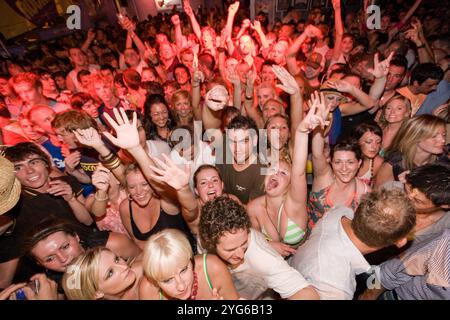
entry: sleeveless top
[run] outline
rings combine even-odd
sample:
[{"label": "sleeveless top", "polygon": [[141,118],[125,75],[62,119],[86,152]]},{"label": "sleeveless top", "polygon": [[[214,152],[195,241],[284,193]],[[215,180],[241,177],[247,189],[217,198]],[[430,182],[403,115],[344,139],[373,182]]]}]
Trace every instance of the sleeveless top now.
[{"label": "sleeveless top", "polygon": [[363,176],[358,177],[359,180],[365,183],[369,186],[373,185],[372,184],[373,176],[373,172],[374,160],[370,158],[369,169]]},{"label": "sleeveless top", "polygon": [[153,228],[146,232],[141,232],[137,226],[134,220],[133,215],[131,201],[129,201],[130,221],[131,223],[132,233],[135,238],[141,241],[145,241],[152,235],[160,231],[168,228],[172,228],[177,229],[185,233],[189,240],[195,253],[195,242],[191,233],[185,221],[180,213],[173,215],[167,214],[160,206],[160,214],[158,219],[156,223]]},{"label": "sleeveless top", "polygon": [[[321,217],[333,207],[334,205],[329,198],[329,192],[332,185],[331,183],[329,186],[316,192],[312,191],[310,193],[307,206],[308,218],[308,229],[312,230]],[[344,205],[345,206],[355,211],[359,204],[357,197],[358,193],[356,189],[349,198]],[[364,184],[364,193],[368,193],[368,188],[367,184],[362,181],[358,178],[354,179],[359,180]]]},{"label": "sleeveless top", "polygon": [[[280,240],[284,243],[289,245],[294,246],[300,243],[303,239],[305,235],[305,231],[301,228],[293,221],[287,216],[287,226],[285,236]],[[277,226],[276,230],[279,232],[281,228],[281,216],[284,206],[284,201],[280,207],[278,211]],[[272,240],[262,225],[261,231],[267,240],[271,241]]]},{"label": "sleeveless top", "polygon": [[[204,253],[203,256],[203,269],[205,276],[205,278],[209,287],[211,291],[213,291],[213,287],[207,269],[207,262],[206,264],[207,253]],[[163,300],[163,296],[162,291],[160,288],[159,295],[159,300]]]}]

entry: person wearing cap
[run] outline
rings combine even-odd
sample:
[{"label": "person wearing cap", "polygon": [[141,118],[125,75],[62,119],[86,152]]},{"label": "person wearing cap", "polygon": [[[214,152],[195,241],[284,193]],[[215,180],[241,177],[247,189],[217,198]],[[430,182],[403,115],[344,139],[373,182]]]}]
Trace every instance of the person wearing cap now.
[{"label": "person wearing cap", "polygon": [[315,90],[319,89],[320,85],[320,81],[319,76],[323,70],[323,66],[322,61],[324,60],[322,55],[320,53],[314,52],[307,58],[307,59],[305,63],[303,71],[304,75],[312,89]]}]

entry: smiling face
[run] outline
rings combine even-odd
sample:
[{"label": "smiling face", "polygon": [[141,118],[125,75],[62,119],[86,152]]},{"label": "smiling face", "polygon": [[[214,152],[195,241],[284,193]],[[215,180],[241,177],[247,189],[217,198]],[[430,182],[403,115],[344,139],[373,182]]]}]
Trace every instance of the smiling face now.
[{"label": "smiling face", "polygon": [[258,104],[261,110],[262,110],[265,103],[270,99],[276,98],[275,97],[275,91],[271,88],[266,87],[262,87],[257,89],[257,94]]},{"label": "smiling face", "polygon": [[348,54],[353,50],[354,44],[353,39],[350,37],[346,37],[342,39],[341,49],[344,54]]},{"label": "smiling face", "polygon": [[289,186],[291,179],[291,169],[290,165],[283,161],[280,162],[271,166],[268,171],[268,175],[266,177],[264,182],[266,194],[269,196],[274,197],[282,195],[286,192]]},{"label": "smiling face", "polygon": [[68,265],[74,261],[77,257],[81,255],[84,251],[79,242],[79,237],[68,234],[62,231],[60,231],[52,234],[46,238],[38,242],[31,251],[32,255],[38,263],[38,264],[47,269],[58,272],[65,272]]},{"label": "smiling face", "polygon": [[126,176],[127,191],[131,197],[133,201],[141,207],[144,207],[148,205],[153,195],[152,189],[143,175],[139,170],[129,172]]},{"label": "smiling face", "polygon": [[109,250],[104,250],[100,253],[98,269],[98,289],[97,293],[98,297],[111,297],[118,296],[133,285],[137,278],[135,273],[124,260]]},{"label": "smiling face", "polygon": [[222,195],[223,193],[224,184],[219,175],[217,171],[211,168],[206,168],[197,173],[196,178],[196,185],[195,190],[198,196],[203,203],[206,203],[207,201],[215,199],[217,197]]},{"label": "smiling face", "polygon": [[22,186],[28,188],[41,192],[45,192],[48,185],[49,168],[46,163],[39,155],[35,154],[28,154],[26,158],[21,161],[17,161],[13,163],[14,167],[15,174],[17,178],[20,182]]},{"label": "smiling face", "polygon": [[359,143],[363,156],[369,159],[373,159],[377,156],[379,151],[381,147],[382,138],[379,136],[373,133],[373,132],[368,131],[363,134],[359,140]]},{"label": "smiling face", "polygon": [[333,157],[331,164],[333,171],[337,179],[344,183],[349,183],[356,175],[358,171],[361,164],[361,161],[357,159],[355,153],[351,151],[335,151]]},{"label": "smiling face", "polygon": [[267,127],[267,133],[268,139],[270,143],[271,148],[278,150],[285,146],[289,140],[290,134],[289,126],[286,119],[282,117],[277,116],[276,118],[270,120],[270,122]]},{"label": "smiling face", "polygon": [[386,106],[384,110],[384,117],[389,124],[392,124],[401,122],[410,117],[410,111],[404,99],[396,99],[391,101],[386,105]]},{"label": "smiling face", "polygon": [[430,154],[437,155],[441,154],[444,150],[446,139],[446,129],[444,126],[440,126],[432,136],[426,139],[421,140],[418,145],[418,150],[420,150]]},{"label": "smiling face", "polygon": [[277,114],[283,114],[284,109],[281,103],[272,100],[267,102],[263,105],[262,113],[263,121],[265,122],[271,117]]},{"label": "smiling face", "polygon": [[192,291],[194,280],[193,266],[191,260],[180,262],[176,268],[172,268],[175,272],[167,276],[162,280],[157,282],[159,287],[163,290],[165,295],[169,297],[181,300],[186,300],[190,298]]},{"label": "smiling face", "polygon": [[216,248],[216,252],[219,257],[229,265],[232,267],[235,267],[241,264],[244,260],[245,254],[248,248],[249,240],[249,231],[246,229],[239,229],[232,232],[225,232],[219,239]]},{"label": "smiling face", "polygon": [[168,110],[166,106],[162,103],[156,103],[152,105],[151,104],[150,113],[152,122],[158,127],[161,128],[165,128],[167,124],[169,117]]},{"label": "smiling face", "polygon": [[183,118],[188,117],[192,112],[192,107],[190,101],[188,97],[180,97],[175,103],[174,101],[173,107],[178,116],[182,117]]}]

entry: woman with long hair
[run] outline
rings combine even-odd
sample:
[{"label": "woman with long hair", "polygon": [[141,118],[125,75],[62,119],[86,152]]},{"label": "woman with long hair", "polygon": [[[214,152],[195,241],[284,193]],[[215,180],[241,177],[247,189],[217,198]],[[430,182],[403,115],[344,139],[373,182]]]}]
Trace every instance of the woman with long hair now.
[{"label": "woman with long hair", "polygon": [[403,123],[395,137],[390,147],[386,151],[385,163],[380,168],[376,176],[375,185],[376,188],[381,188],[385,183],[393,181],[402,181],[403,175],[410,170],[416,167],[436,161],[438,155],[443,154],[446,140],[446,122],[438,117],[431,115],[422,115],[411,118]]}]

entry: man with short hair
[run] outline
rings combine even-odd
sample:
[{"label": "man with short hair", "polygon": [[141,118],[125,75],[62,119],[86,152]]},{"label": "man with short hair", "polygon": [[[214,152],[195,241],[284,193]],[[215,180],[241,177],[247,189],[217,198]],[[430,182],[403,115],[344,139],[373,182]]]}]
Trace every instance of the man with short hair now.
[{"label": "man with short hair", "polygon": [[85,53],[81,49],[77,47],[73,47],[68,50],[69,58],[72,63],[75,67],[67,74],[66,81],[67,89],[75,93],[81,91],[81,85],[77,78],[78,73],[82,70],[87,70],[93,72],[99,69],[99,66],[94,64],[89,64],[88,59]]},{"label": "man with short hair", "polygon": [[403,96],[409,99],[411,103],[411,116],[414,116],[426,99],[428,94],[436,90],[438,84],[443,78],[444,73],[442,69],[437,65],[433,63],[424,63],[416,66],[412,71],[410,80],[408,85],[398,89],[396,91]]},{"label": "man with short hair", "polygon": [[235,287],[241,297],[247,299],[255,299],[263,297],[268,293],[268,289],[272,289],[285,299],[319,299],[316,292],[298,271],[293,268],[270,246],[261,233],[251,228],[250,219],[244,207],[228,197],[220,196],[206,203],[202,209],[199,226],[199,236],[201,245],[207,252],[215,254],[226,263],[232,276]]},{"label": "man with short hair", "polygon": [[406,244],[408,235],[415,225],[415,208],[401,190],[383,190],[374,191],[364,196],[355,212],[345,206],[339,206],[332,209],[322,219],[313,230],[309,238],[297,251],[290,262],[291,266],[295,267],[316,289],[322,299],[352,299],[356,286],[355,276],[370,271],[370,266],[363,255],[370,253],[394,244],[400,247]]},{"label": "man with short hair", "polygon": [[259,158],[255,151],[258,143],[258,130],[256,124],[252,119],[239,115],[230,122],[226,132],[225,144],[222,163],[217,162],[217,166],[223,179],[225,192],[230,193],[238,197],[242,204],[246,204],[251,200],[264,194],[262,187],[264,180],[264,176],[261,172],[263,168],[259,162]]},{"label": "man with short hair", "polygon": [[56,112],[62,112],[71,109],[70,105],[64,104],[51,99],[47,98],[43,95],[43,88],[41,82],[39,78],[35,73],[28,72],[18,74],[10,79],[10,82],[15,91],[22,100],[24,105],[21,112],[26,112],[36,105],[45,105],[51,108]]}]

